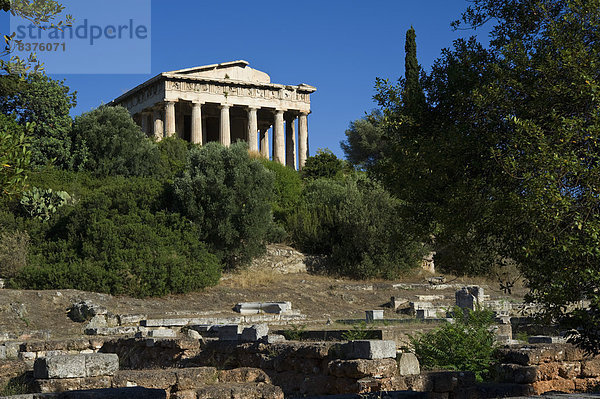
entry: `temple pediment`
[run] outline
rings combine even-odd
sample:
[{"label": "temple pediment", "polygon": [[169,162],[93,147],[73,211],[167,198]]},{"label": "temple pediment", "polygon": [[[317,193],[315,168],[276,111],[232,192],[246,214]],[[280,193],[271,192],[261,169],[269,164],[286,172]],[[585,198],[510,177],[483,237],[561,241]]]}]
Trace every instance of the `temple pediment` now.
[{"label": "temple pediment", "polygon": [[258,83],[270,83],[270,76],[266,73],[249,67],[249,62],[242,60],[237,61],[194,67],[168,72],[168,74],[177,75],[188,77],[231,80]]}]

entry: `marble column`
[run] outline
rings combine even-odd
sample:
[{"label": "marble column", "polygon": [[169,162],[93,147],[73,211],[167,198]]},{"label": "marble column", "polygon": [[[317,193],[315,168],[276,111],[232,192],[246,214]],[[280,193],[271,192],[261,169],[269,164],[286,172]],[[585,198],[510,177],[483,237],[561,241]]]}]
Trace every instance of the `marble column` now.
[{"label": "marble column", "polygon": [[142,112],[140,113],[141,117],[141,129],[143,133],[147,136],[149,135],[148,116],[147,112]]},{"label": "marble column", "polygon": [[175,121],[176,123],[175,116],[175,101],[165,101],[165,137],[172,137],[176,132]]},{"label": "marble column", "polygon": [[270,156],[269,151],[269,138],[268,133],[270,126],[267,125],[260,128],[260,151],[261,155],[267,159],[269,159]]},{"label": "marble column", "polygon": [[248,108],[247,140],[250,151],[258,152],[258,148],[257,133],[258,129],[257,108],[252,107]]},{"label": "marble column", "polygon": [[225,146],[229,146],[231,142],[230,123],[230,119],[229,110],[231,105],[227,104],[223,104],[219,106],[221,111],[220,114],[220,128],[219,135],[220,143]]},{"label": "marble column", "polygon": [[286,123],[286,165],[291,168],[295,169],[297,168],[296,155],[296,138],[295,124],[296,116],[294,115],[287,118]]},{"label": "marble column", "polygon": [[191,136],[190,140],[192,144],[197,144],[202,145],[204,144],[203,137],[202,114],[201,107],[202,109],[202,102],[194,102],[192,105],[191,130]]},{"label": "marble column", "polygon": [[304,113],[300,113],[298,120],[298,153],[299,169],[302,169],[305,163],[308,156],[308,136],[307,117],[308,113],[302,112]]},{"label": "marble column", "polygon": [[164,127],[161,112],[160,110],[154,110],[153,113],[154,124],[153,129],[153,134],[157,141],[161,141],[164,136]]},{"label": "marble column", "polygon": [[275,118],[273,128],[273,160],[282,164],[285,165],[285,145],[284,122],[284,110],[279,109],[275,111]]}]

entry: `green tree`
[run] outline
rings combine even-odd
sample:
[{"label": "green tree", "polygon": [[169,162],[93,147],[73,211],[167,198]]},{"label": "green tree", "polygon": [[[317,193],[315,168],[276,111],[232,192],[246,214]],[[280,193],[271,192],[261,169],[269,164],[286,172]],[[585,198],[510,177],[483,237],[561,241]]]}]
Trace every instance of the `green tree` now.
[{"label": "green tree", "polygon": [[261,156],[259,159],[263,166],[275,174],[274,191],[274,195],[272,205],[274,219],[282,226],[287,227],[287,223],[290,217],[296,210],[300,202],[303,188],[302,181],[298,172],[292,168],[287,167],[278,162],[269,160]]},{"label": "green tree", "polygon": [[[398,91],[391,87],[384,88],[378,97],[390,122],[385,128],[395,146],[395,155],[387,160],[386,183],[401,198],[418,205],[418,197],[428,196],[419,213],[420,225],[434,226],[437,244],[471,245],[482,249],[491,260],[495,257],[514,259],[527,279],[530,290],[529,300],[541,303],[550,319],[565,319],[565,308],[584,298],[590,299],[594,305],[589,311],[574,313],[578,325],[599,325],[597,288],[600,282],[600,220],[599,117],[598,76],[600,32],[600,0],[544,0],[534,1],[474,0],[461,21],[468,26],[478,26],[489,20],[497,21],[492,30],[490,46],[487,50],[473,39],[456,41],[453,49],[444,51],[425,80],[428,107],[418,127],[403,130],[395,123],[405,117],[397,101]],[[580,340],[600,350],[591,332]],[[451,238],[457,234],[466,239],[461,242]]]},{"label": "green tree", "polygon": [[68,87],[63,82],[55,80],[41,74],[31,74],[24,78],[7,75],[0,76],[0,80],[5,80],[6,84],[0,86],[7,91],[0,92],[0,113],[7,115],[11,114],[16,115],[18,123],[24,126],[30,124],[31,149],[32,153],[31,158],[33,165],[43,165],[53,163],[60,167],[68,169],[72,167],[75,159],[79,156],[71,144],[70,132],[72,121],[69,113],[71,108],[75,106],[76,93],[71,93]]},{"label": "green tree", "polygon": [[338,159],[332,151],[328,149],[318,149],[316,155],[307,158],[306,162],[301,171],[301,174],[304,179],[331,178],[341,178],[344,164],[342,160]]},{"label": "green tree", "polygon": [[240,142],[224,147],[216,143],[210,143],[200,148],[192,148],[186,169],[173,183],[173,190],[177,206],[181,213],[196,223],[200,232],[199,239],[209,244],[215,253],[219,254],[224,263],[230,268],[248,262],[265,251],[265,244],[273,226],[271,203],[273,199],[274,174],[266,169],[259,161],[250,158],[245,143]]},{"label": "green tree", "polygon": [[409,113],[414,115],[421,111],[425,104],[425,98],[420,81],[420,75],[421,69],[418,62],[417,56],[416,33],[412,26],[406,33],[405,46],[405,77],[406,81],[403,96],[404,103]]},{"label": "green tree", "polygon": [[361,118],[350,123],[349,129],[347,129],[345,133],[347,139],[339,143],[348,161],[356,167],[362,170],[369,170],[379,161],[389,155],[389,146],[384,136],[384,132],[381,127],[383,116],[379,110],[375,110]]},{"label": "green tree", "polygon": [[161,162],[161,155],[156,143],[146,137],[125,108],[121,107],[102,106],[94,110],[76,117],[73,126],[72,134],[74,147],[79,149],[79,153],[87,155],[77,160],[76,169],[87,170],[101,176],[115,175],[132,176],[148,176],[156,174]]},{"label": "green tree", "polygon": [[327,271],[334,274],[357,278],[371,278],[375,277],[396,278],[404,272],[419,265],[425,252],[425,247],[406,229],[402,203],[396,200],[377,183],[364,177],[351,177],[344,180],[320,179],[313,180],[307,183],[300,206],[292,224],[293,237],[297,245],[305,252],[328,256]]},{"label": "green tree", "polygon": [[0,197],[11,196],[20,193],[25,187],[27,176],[26,171],[29,166],[31,153],[25,131],[29,126],[24,127],[17,124],[13,117],[2,115],[0,115]]}]

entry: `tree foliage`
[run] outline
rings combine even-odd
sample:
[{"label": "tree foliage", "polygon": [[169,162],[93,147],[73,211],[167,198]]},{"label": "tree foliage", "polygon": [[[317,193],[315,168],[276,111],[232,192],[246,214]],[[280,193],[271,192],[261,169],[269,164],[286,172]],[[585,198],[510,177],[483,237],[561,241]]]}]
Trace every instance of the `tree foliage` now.
[{"label": "tree foliage", "polygon": [[25,187],[27,176],[26,172],[30,162],[31,152],[26,134],[26,130],[31,127],[28,125],[24,127],[17,124],[14,118],[0,114],[0,198],[6,196],[12,196],[21,192]]},{"label": "tree foliage", "polygon": [[100,176],[116,175],[131,176],[149,176],[155,174],[161,163],[161,155],[157,146],[153,141],[146,137],[125,108],[121,107],[102,106],[94,110],[76,117],[73,126],[72,134],[74,146],[79,149],[81,154],[86,154],[86,156],[78,159],[75,168],[82,170],[88,170]]},{"label": "tree foliage", "polygon": [[215,252],[219,254],[227,266],[232,267],[246,263],[256,256],[264,252],[267,238],[273,226],[271,207],[273,195],[274,174],[266,169],[259,161],[250,158],[245,143],[240,142],[227,147],[214,143],[209,143],[202,147],[192,148],[185,171],[173,181],[173,190],[177,206],[181,213],[196,223],[199,229],[199,239],[207,243]]},{"label": "tree foliage", "polygon": [[5,115],[15,115],[19,124],[23,126],[31,125],[31,131],[27,132],[31,140],[31,162],[36,165],[45,165],[51,163],[67,169],[72,167],[76,158],[80,156],[72,146],[70,132],[72,121],[69,113],[71,108],[75,106],[76,93],[70,93],[70,89],[61,81],[54,80],[44,75],[38,74],[31,74],[24,78],[12,75],[6,75],[0,76],[1,85],[0,100],[0,112]]},{"label": "tree foliage", "polygon": [[348,161],[354,166],[362,170],[370,170],[373,166],[386,157],[390,156],[388,143],[384,135],[384,131],[381,127],[383,116],[379,109],[374,111],[355,121],[351,122],[349,128],[345,133],[347,139],[339,143]]},{"label": "tree foliage", "polygon": [[308,182],[305,188],[300,206],[291,225],[294,240],[301,249],[309,253],[327,255],[328,259],[327,271],[334,274],[358,278],[371,278],[375,277],[394,278],[419,265],[425,250],[422,244],[409,233],[402,216],[402,204],[396,200],[378,184],[364,177],[353,177],[343,180],[319,179]]},{"label": "tree foliage", "polygon": [[[563,318],[566,306],[584,298],[596,301],[600,269],[600,154],[597,141],[600,137],[599,69],[600,61],[600,0],[515,0],[474,0],[458,25],[475,26],[494,20],[489,49],[485,48],[474,39],[457,41],[452,49],[445,50],[423,82],[427,97],[427,105],[417,120],[403,102],[404,84],[392,86],[379,81],[378,99],[384,110],[387,131],[395,154],[377,165],[379,175],[396,194],[413,206],[412,212],[435,236],[439,250],[450,249],[463,254],[485,254],[487,259],[509,258],[515,260],[528,281],[531,300],[540,302],[551,319]],[[584,317],[596,317],[592,312],[579,313],[579,325],[585,325]]]},{"label": "tree foliage", "polygon": [[340,178],[342,175],[343,165],[343,161],[337,158],[330,149],[318,149],[316,154],[307,158],[306,162],[301,171],[301,174],[304,179],[331,178]]}]

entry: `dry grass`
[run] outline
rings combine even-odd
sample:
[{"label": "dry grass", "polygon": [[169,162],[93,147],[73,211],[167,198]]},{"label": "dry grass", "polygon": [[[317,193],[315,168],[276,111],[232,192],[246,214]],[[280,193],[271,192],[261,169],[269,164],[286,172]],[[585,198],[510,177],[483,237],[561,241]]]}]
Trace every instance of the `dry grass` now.
[{"label": "dry grass", "polygon": [[27,264],[27,256],[29,244],[29,234],[17,230],[12,232],[2,232],[0,235],[0,277],[7,278],[15,277]]},{"label": "dry grass", "polygon": [[282,279],[283,275],[274,270],[265,268],[258,269],[252,268],[248,268],[237,272],[224,274],[221,283],[224,286],[246,289],[258,287],[267,287],[273,285]]}]

